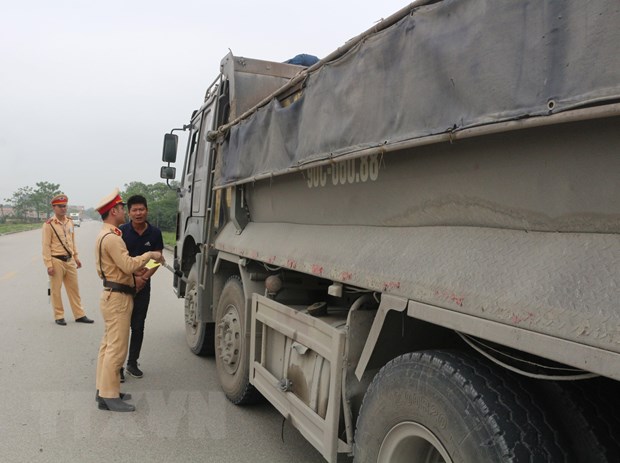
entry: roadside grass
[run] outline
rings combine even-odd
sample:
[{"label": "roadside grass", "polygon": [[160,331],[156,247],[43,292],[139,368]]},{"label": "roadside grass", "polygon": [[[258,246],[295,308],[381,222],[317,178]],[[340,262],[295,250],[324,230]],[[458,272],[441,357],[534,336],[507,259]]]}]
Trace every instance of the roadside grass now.
[{"label": "roadside grass", "polygon": [[[41,223],[28,223],[16,224],[12,223],[10,224],[0,224],[0,235],[37,229],[41,228],[43,224]],[[162,231],[163,238],[165,246],[174,247],[176,243],[175,232]]]},{"label": "roadside grass", "polygon": [[162,231],[163,241],[164,241],[164,245],[168,247],[174,248],[174,247],[176,243],[175,232]]},{"label": "roadside grass", "polygon": [[6,224],[0,224],[0,235],[37,229],[40,229],[44,223],[12,223]]}]

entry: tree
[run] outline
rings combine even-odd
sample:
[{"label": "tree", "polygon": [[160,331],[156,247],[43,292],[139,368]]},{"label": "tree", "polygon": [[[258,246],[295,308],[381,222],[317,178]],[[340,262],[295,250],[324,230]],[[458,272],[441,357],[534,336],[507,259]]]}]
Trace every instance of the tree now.
[{"label": "tree", "polygon": [[41,213],[45,213],[45,217],[49,217],[51,213],[50,204],[52,197],[60,193],[59,186],[61,185],[43,181],[36,183],[36,190],[29,186],[22,187],[13,193],[12,197],[4,200],[13,206],[15,216],[24,220],[30,219],[39,220]]},{"label": "tree", "polygon": [[121,192],[121,195],[125,201],[131,196],[136,195],[141,195],[145,197],[149,203],[152,199],[149,191],[150,187],[145,184],[141,182],[130,182],[129,184],[125,184],[125,190]]},{"label": "tree", "polygon": [[52,198],[62,192],[58,189],[61,185],[43,181],[36,183],[36,188],[33,193],[33,201],[35,209],[37,213],[37,217],[40,217],[41,211],[45,211],[46,218],[49,218],[51,213],[50,204]]},{"label": "tree", "polygon": [[[125,200],[131,196],[137,194],[143,195],[147,200],[149,209],[149,222],[165,231],[174,231],[176,227],[177,193],[178,182],[173,181],[170,188],[165,183],[161,182],[149,185],[141,182],[132,182],[125,185],[125,191],[120,193]],[[13,207],[15,217],[27,221],[29,217],[38,221],[41,213],[45,212],[47,218],[52,214],[50,206],[51,199],[56,195],[61,193],[60,185],[44,181],[36,182],[36,189],[29,186],[19,188],[10,198],[4,200]],[[99,219],[99,214],[92,208],[83,212],[88,216],[94,219]]]},{"label": "tree", "polygon": [[34,191],[32,187],[25,186],[20,188],[15,192],[13,194],[11,198],[7,198],[4,200],[13,206],[15,216],[24,220],[26,220],[28,216],[29,211],[33,210],[33,195]]}]

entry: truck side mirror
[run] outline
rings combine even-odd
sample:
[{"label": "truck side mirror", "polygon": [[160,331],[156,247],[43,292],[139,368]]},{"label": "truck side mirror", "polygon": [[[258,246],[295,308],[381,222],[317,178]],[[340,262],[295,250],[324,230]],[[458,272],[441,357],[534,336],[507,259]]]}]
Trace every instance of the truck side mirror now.
[{"label": "truck side mirror", "polygon": [[171,180],[175,178],[176,174],[176,168],[174,167],[166,166],[162,166],[160,170],[160,177],[164,179]]},{"label": "truck side mirror", "polygon": [[[178,140],[178,136],[174,134],[170,134],[166,133],[164,139],[163,152],[162,157],[162,161],[168,163],[174,163],[176,160]],[[163,176],[162,176],[162,178],[168,178]]]}]

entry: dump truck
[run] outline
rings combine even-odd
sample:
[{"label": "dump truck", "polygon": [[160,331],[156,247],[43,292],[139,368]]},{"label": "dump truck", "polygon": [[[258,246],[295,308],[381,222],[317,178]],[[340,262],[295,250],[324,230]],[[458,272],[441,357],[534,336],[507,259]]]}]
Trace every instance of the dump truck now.
[{"label": "dump truck", "polygon": [[[308,67],[227,54],[201,105],[186,124],[164,135],[162,179],[177,179],[178,203],[173,289],[184,302],[186,339],[193,354],[214,356],[219,382],[228,399],[238,405],[267,400],[331,463],[347,454],[357,462],[620,462],[620,104],[620,7],[615,0],[510,2],[491,0],[443,0],[413,2]],[[177,131],[187,131],[188,141],[183,165],[176,174]]]}]

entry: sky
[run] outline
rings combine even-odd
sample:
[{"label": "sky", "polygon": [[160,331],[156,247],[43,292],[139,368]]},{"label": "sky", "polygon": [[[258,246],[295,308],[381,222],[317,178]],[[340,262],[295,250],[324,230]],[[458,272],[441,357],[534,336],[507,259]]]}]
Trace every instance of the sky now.
[{"label": "sky", "polygon": [[[407,5],[407,1],[383,0],[315,0],[311,2],[293,2],[280,0],[246,1],[186,0],[182,2],[165,2],[158,0],[107,0],[102,2],[54,0],[22,0],[2,3],[0,7],[0,205],[18,189],[44,181],[59,184],[71,204],[92,207],[115,188],[134,181],[150,184],[158,182],[164,132],[188,122],[192,111],[200,106],[207,86],[217,77],[221,60],[231,49],[235,55],[280,62],[304,52],[323,58],[346,42]],[[183,149],[176,163],[181,165]]]}]

